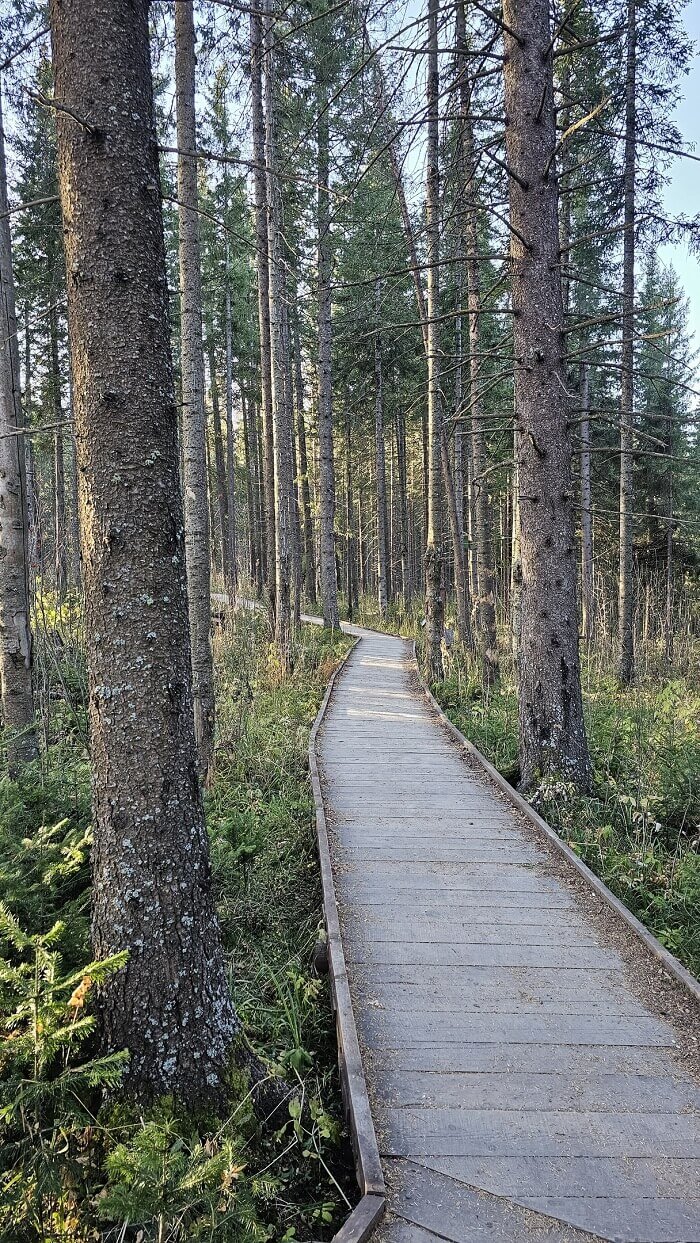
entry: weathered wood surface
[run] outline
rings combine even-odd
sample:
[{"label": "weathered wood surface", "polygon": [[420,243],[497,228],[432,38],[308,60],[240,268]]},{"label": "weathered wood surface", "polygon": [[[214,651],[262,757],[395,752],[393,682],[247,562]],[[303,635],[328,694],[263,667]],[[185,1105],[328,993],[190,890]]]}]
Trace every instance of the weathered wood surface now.
[{"label": "weathered wood surface", "polygon": [[552,863],[546,847],[491,783],[466,762],[420,692],[408,643],[363,631],[363,637],[336,683],[317,742],[347,970],[388,1191],[388,1214],[375,1237],[382,1243],[501,1243],[577,1243],[593,1238],[639,1243],[696,1243],[700,1238],[700,1093],[681,1056],[674,1027],[647,1005],[646,993],[632,982],[614,942]]}]

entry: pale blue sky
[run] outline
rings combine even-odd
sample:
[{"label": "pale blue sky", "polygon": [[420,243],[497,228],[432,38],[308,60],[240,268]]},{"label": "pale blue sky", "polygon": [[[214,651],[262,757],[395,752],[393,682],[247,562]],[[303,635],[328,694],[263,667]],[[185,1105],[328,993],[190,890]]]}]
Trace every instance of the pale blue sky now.
[{"label": "pale blue sky", "polygon": [[[684,14],[685,24],[696,45],[692,71],[683,83],[684,98],[676,110],[676,119],[683,136],[694,148],[695,154],[700,155],[700,0],[691,0]],[[678,157],[671,166],[672,180],[664,193],[670,215],[695,216],[700,210],[700,163]],[[665,260],[672,263],[682,282],[689,300],[690,325],[694,332],[696,348],[700,348],[700,257],[691,255],[685,245],[665,246],[661,252]]]}]

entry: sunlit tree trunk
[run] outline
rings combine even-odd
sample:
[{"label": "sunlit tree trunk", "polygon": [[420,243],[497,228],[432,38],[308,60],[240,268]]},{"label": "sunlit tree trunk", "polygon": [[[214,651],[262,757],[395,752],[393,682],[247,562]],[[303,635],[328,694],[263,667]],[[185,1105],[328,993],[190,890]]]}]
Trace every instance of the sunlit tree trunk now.
[{"label": "sunlit tree trunk", "polygon": [[53,436],[53,459],[54,475],[53,479],[54,553],[55,579],[57,595],[60,601],[65,595],[68,576],[68,567],[66,519],[64,437],[64,412],[61,388],[62,380],[60,367],[57,310],[53,298],[49,311],[49,337],[51,370],[50,377],[53,421],[55,425]]},{"label": "sunlit tree trunk", "polygon": [[559,231],[556,181],[553,168],[556,142],[548,0],[505,0],[505,62],[506,151],[509,173],[514,354],[522,584],[520,605],[521,621],[518,658],[520,767],[522,788],[533,788],[543,776],[552,774],[587,789],[591,774],[583,717],[578,642],[577,580],[571,460],[564,358],[564,319],[559,264]]},{"label": "sunlit tree trunk", "polygon": [[30,618],[27,511],[25,501],[24,436],[16,434],[23,426],[20,385],[20,370],[8,202],[1,83],[0,86],[0,688],[9,774],[15,777],[24,764],[36,757],[37,751],[32,684],[32,641]]},{"label": "sunlit tree trunk", "polygon": [[235,432],[233,414],[233,362],[231,298],[229,278],[227,271],[225,297],[225,334],[226,366],[225,387],[226,426],[226,507],[228,520],[227,529],[227,542],[224,559],[224,573],[230,592],[236,594],[238,579],[236,517],[236,485],[235,474],[236,452]]},{"label": "sunlit tree trunk", "polygon": [[179,247],[182,398],[183,489],[184,493],[185,538],[193,679],[193,691],[195,726],[201,773],[206,775],[212,755],[214,732],[214,693],[211,633],[211,578],[206,439],[206,417],[204,399],[204,358],[202,338],[202,294],[197,182],[195,95],[195,38],[192,0],[180,0],[175,7],[175,83],[178,155]]},{"label": "sunlit tree trunk", "polygon": [[[128,949],[129,961],[100,991],[99,1018],[105,1048],[130,1050],[124,1085],[128,1094],[147,1101],[169,1094],[191,1106],[221,1105],[228,1091],[231,1051],[240,1028],[232,1007],[213,899],[195,739],[185,565],[184,521],[178,464],[177,415],[170,347],[162,210],[152,97],[147,3],[143,0],[52,0],[50,8],[56,95],[69,111],[57,113],[58,173],[68,271],[82,275],[67,286],[74,383],[74,416],[79,469],[94,810],[92,943],[99,959]],[[89,118],[89,130],[75,123],[74,116]]]}]

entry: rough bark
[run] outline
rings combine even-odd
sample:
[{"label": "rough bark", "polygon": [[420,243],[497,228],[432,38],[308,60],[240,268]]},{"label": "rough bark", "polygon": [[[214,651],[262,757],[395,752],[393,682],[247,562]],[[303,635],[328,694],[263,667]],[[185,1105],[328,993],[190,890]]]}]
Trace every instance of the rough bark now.
[{"label": "rough bark", "polygon": [[36,757],[37,749],[32,688],[32,639],[30,621],[27,512],[25,498],[24,437],[15,433],[23,426],[20,389],[20,372],[7,189],[1,84],[0,87],[0,686],[2,697],[2,712],[9,774],[15,777],[24,764]]},{"label": "rough bark", "polygon": [[564,319],[560,276],[557,189],[552,169],[556,144],[548,0],[505,0],[504,21],[515,34],[506,31],[504,67],[507,153],[510,205],[516,420],[521,520],[521,626],[518,660],[520,785],[527,790],[550,773],[586,789],[590,783],[590,764],[584,726],[580,678],[572,474],[563,349]]},{"label": "rough bark", "polygon": [[195,728],[201,773],[206,774],[212,757],[214,730],[214,691],[211,634],[211,580],[205,409],[204,400],[204,357],[202,339],[202,294],[196,158],[191,154],[197,147],[195,107],[195,38],[192,0],[181,0],[175,7],[175,85],[178,147],[179,257],[182,396],[182,437],[186,559],[192,663]]},{"label": "rough bark", "polygon": [[254,158],[255,240],[262,402],[262,437],[263,441],[262,472],[265,523],[264,570],[269,594],[274,609],[275,575],[275,541],[274,458],[272,398],[272,364],[270,328],[267,178],[265,168],[265,120],[263,104],[263,67],[264,55],[262,10],[259,0],[255,0],[250,13],[250,54],[253,152]]},{"label": "rough bark", "polygon": [[625,123],[622,330],[620,415],[620,489],[618,643],[617,661],[619,678],[623,685],[629,685],[634,675],[634,564],[633,560],[634,510],[633,479],[634,421],[634,309],[635,241],[636,85],[636,0],[627,0],[626,92]]},{"label": "rough bark", "polygon": [[440,397],[439,337],[436,319],[439,314],[439,246],[440,210],[439,199],[439,121],[438,22],[439,0],[429,0],[428,8],[427,156],[426,211],[426,252],[427,274],[426,327],[425,333],[428,376],[428,519],[425,554],[425,595],[427,658],[430,679],[434,682],[443,679],[442,643],[444,624],[444,604],[441,590],[443,561],[442,544],[442,515],[440,481],[441,464],[442,416]]},{"label": "rough bark", "polygon": [[[100,1022],[105,1047],[130,1049],[125,1089],[141,1100],[169,1093],[195,1107],[223,1097],[230,1053],[239,1028],[231,1003],[213,900],[194,731],[183,515],[178,463],[176,406],[171,359],[161,198],[154,123],[146,0],[52,0],[50,8],[56,95],[70,111],[57,114],[58,172],[68,274],[68,311],[73,363],[75,428],[79,470],[94,811],[92,930],[95,954],[100,958],[128,949],[129,961],[101,991]],[[89,130],[75,124],[75,116],[89,118]]]},{"label": "rough bark", "polygon": [[330,224],[328,87],[323,74],[323,49],[320,49],[316,83],[317,142],[317,248],[318,354],[319,528],[319,563],[321,592],[324,626],[339,627],[334,531],[336,498],[334,464],[331,357],[332,334],[331,311],[331,288],[332,243]]},{"label": "rough bark", "polygon": [[582,363],[580,370],[581,420],[580,425],[580,467],[581,519],[581,580],[582,602],[582,638],[588,643],[592,642],[594,626],[593,532],[592,515],[590,416],[590,387],[589,368],[587,363]]},{"label": "rough bark", "polygon": [[408,603],[412,596],[412,577],[408,541],[409,526],[408,513],[407,465],[406,446],[406,428],[403,410],[396,411],[395,426],[396,451],[399,497],[399,553],[401,569],[401,581],[404,603]]}]

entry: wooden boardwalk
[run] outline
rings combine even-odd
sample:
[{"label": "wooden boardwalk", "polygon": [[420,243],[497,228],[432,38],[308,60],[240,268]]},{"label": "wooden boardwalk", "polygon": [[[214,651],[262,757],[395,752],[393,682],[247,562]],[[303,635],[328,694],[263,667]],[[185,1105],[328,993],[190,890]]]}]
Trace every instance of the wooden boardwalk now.
[{"label": "wooden boardwalk", "polygon": [[365,630],[335,685],[318,738],[317,747],[349,982],[388,1194],[386,1217],[375,1236],[379,1243],[496,1243],[527,1240],[560,1243],[596,1238],[641,1243],[696,1243],[700,1238],[700,1094],[673,1026],[652,1009],[654,974],[630,975],[616,917],[608,931],[594,894],[581,896],[581,882],[490,782],[465,759],[419,690],[409,644]]}]

